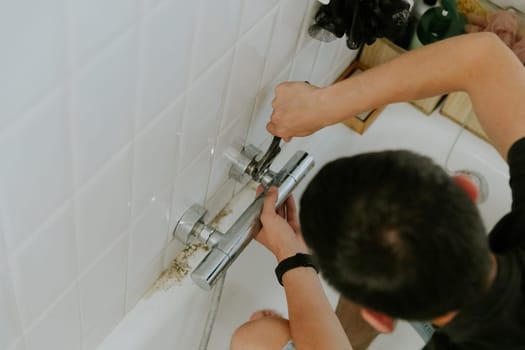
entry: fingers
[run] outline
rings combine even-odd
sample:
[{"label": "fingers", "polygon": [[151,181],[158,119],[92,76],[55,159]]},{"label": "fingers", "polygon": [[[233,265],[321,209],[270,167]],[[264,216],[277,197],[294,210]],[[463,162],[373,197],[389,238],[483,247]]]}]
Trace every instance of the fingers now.
[{"label": "fingers", "polygon": [[277,200],[277,190],[275,187],[271,187],[268,191],[266,197],[264,198],[263,211],[262,209],[261,219],[263,220],[269,218],[271,218],[276,215],[275,205]]},{"label": "fingers", "polygon": [[293,196],[289,196],[286,202],[287,212],[287,221],[288,223],[296,233],[300,233],[300,224],[298,219],[296,202]]},{"label": "fingers", "polygon": [[266,127],[267,131],[273,135],[277,136],[281,136],[277,134],[276,125],[272,122],[271,121],[267,123]]},{"label": "fingers", "polygon": [[297,208],[295,200],[292,194],[287,199],[285,203],[287,209],[287,213],[288,217],[295,217],[297,214]]},{"label": "fingers", "polygon": [[284,219],[286,219],[286,209],[285,205],[281,205],[280,207],[276,209],[276,211],[277,215],[278,215]]},{"label": "fingers", "polygon": [[260,185],[259,184],[256,190],[256,196],[259,196],[263,191],[264,193],[264,188],[265,190],[264,186]]},{"label": "fingers", "polygon": [[[269,133],[275,136],[279,136],[280,137],[286,142],[290,142],[292,139],[292,137],[290,136],[285,136],[284,131],[280,130],[277,126],[276,124],[271,121],[267,123],[266,128]],[[275,111],[272,115],[272,118],[275,113]]]}]

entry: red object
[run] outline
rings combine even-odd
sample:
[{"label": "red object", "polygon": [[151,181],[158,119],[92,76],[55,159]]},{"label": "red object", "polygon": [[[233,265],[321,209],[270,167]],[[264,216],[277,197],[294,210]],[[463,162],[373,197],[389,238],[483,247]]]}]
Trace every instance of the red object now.
[{"label": "red object", "polygon": [[453,178],[458,185],[463,189],[472,200],[472,201],[476,203],[479,197],[479,193],[478,189],[476,185],[468,176],[464,175],[455,175]]}]

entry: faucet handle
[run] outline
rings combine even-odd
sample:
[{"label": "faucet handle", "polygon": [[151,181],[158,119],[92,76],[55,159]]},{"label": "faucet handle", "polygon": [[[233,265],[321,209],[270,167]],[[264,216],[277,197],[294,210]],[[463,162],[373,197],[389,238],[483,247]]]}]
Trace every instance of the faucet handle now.
[{"label": "faucet handle", "polygon": [[251,144],[242,148],[241,153],[234,157],[231,158],[233,164],[231,166],[229,172],[229,177],[240,183],[247,177],[250,171],[248,170],[256,161],[257,156],[263,152],[257,148]]},{"label": "faucet handle", "polygon": [[194,204],[185,212],[179,220],[173,232],[173,238],[177,238],[181,242],[185,244],[190,243],[193,238],[198,236],[197,232],[199,227],[204,226],[204,218],[208,211],[203,207],[197,204]]},{"label": "faucet handle", "polygon": [[258,161],[257,157],[262,153],[259,149],[252,145],[245,146],[237,157],[230,157],[233,163],[229,172],[229,177],[234,179],[238,182],[243,182],[247,175],[257,182],[260,182],[262,177],[273,161],[275,157],[281,152],[280,144],[281,138],[275,136],[272,141],[268,149]]}]

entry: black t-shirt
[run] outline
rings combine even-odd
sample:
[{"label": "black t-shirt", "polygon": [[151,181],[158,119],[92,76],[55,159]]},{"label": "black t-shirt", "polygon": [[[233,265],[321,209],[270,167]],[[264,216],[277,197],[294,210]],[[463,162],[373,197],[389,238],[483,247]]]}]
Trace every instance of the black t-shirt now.
[{"label": "black t-shirt", "polygon": [[489,235],[490,248],[495,253],[498,263],[498,272],[493,285],[488,293],[478,302],[460,311],[454,319],[436,332],[423,350],[525,350],[525,137],[514,143],[508,154],[508,161],[510,173],[510,184],[512,192],[512,207],[511,212],[503,217],[496,225]]}]

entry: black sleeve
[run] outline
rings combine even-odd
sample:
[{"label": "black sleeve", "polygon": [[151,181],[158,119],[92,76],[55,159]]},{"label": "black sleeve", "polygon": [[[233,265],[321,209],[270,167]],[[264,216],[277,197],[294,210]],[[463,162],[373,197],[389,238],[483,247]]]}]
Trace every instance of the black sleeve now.
[{"label": "black sleeve", "polygon": [[508,153],[508,160],[510,176],[510,185],[512,193],[512,211],[525,209],[525,137],[524,137],[513,144]]},{"label": "black sleeve", "polygon": [[436,332],[422,350],[453,350],[457,348],[452,344],[447,336],[438,332]]},{"label": "black sleeve", "polygon": [[522,138],[513,144],[508,153],[508,160],[510,176],[510,185],[512,193],[512,207],[511,212],[503,217],[495,226],[489,236],[489,241],[491,249],[494,253],[504,253],[510,249],[520,246],[525,246],[525,138]]}]

